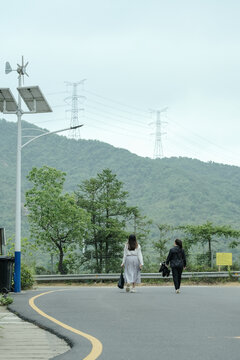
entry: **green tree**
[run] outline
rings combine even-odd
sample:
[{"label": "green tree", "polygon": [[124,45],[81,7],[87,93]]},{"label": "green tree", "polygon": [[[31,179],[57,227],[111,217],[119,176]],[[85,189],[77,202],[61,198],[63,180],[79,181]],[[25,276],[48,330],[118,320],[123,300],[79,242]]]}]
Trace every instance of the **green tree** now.
[{"label": "green tree", "polygon": [[91,214],[91,228],[85,240],[85,247],[83,257],[85,264],[95,272],[109,272],[118,269],[119,265],[119,259],[122,255],[123,249],[123,244],[126,240],[127,236],[126,229],[126,224],[133,212],[133,208],[127,206],[126,200],[128,195],[127,191],[123,191],[123,185],[109,169],[104,169],[101,173],[97,174],[97,178],[92,178],[83,182],[76,193],[78,205],[86,210]]},{"label": "green tree", "polygon": [[[21,241],[21,252],[22,260],[29,260],[29,258],[33,257],[33,255],[36,250],[36,245],[29,241],[30,240],[26,238],[22,238]],[[7,241],[7,252],[8,256],[14,256],[15,248],[15,240],[12,238],[8,238]]]},{"label": "green tree", "polygon": [[140,243],[143,249],[145,245],[150,232],[150,228],[152,224],[152,220],[148,219],[147,216],[142,215],[138,207],[133,207],[129,209],[131,213],[129,222],[128,227],[131,233],[135,234],[138,242]]},{"label": "green tree", "polygon": [[[35,266],[35,255],[37,248],[36,244],[32,242],[28,239],[26,238],[22,238],[21,241],[21,263],[23,263],[27,266],[33,270],[34,270]],[[8,256],[14,256],[15,248],[15,242],[14,238],[8,238],[7,243],[7,252]]]},{"label": "green tree", "polygon": [[26,192],[26,206],[28,210],[28,217],[30,225],[30,230],[32,237],[36,239],[36,244],[45,251],[58,254],[58,270],[61,274],[64,273],[63,259],[65,254],[69,252],[74,251],[80,246],[87,230],[89,218],[86,211],[77,206],[75,196],[67,193],[63,194],[63,186],[66,174],[53,168],[44,166],[41,168],[33,168],[27,177],[29,181],[33,184],[32,188]]},{"label": "green tree", "polygon": [[199,243],[203,245],[207,245],[208,249],[208,266],[211,267],[212,263],[211,258],[212,260],[212,243],[218,241],[219,237],[230,238],[240,238],[240,231],[232,229],[231,226],[220,226],[214,225],[210,222],[206,222],[205,224],[199,225],[188,225],[177,227],[182,230],[183,230],[186,236],[185,240],[191,244],[195,244]]},{"label": "green tree", "polygon": [[158,229],[160,233],[159,236],[159,240],[154,242],[153,241],[153,246],[157,251],[159,253],[160,261],[162,261],[167,257],[168,249],[166,245],[169,241],[171,239],[171,235],[174,229],[171,225],[165,224],[157,224]]}]

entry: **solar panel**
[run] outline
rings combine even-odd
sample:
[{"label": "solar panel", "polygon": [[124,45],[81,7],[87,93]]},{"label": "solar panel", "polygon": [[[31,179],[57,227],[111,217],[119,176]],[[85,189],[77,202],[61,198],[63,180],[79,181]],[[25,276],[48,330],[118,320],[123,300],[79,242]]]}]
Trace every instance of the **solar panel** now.
[{"label": "solar panel", "polygon": [[16,112],[18,107],[15,99],[12,94],[10,89],[8,88],[0,88],[0,111],[2,112],[6,111],[11,112]]},{"label": "solar panel", "polygon": [[44,96],[38,86],[29,86],[27,87],[21,87],[17,88],[17,89],[29,110],[33,112],[39,113],[52,112],[52,110]]}]

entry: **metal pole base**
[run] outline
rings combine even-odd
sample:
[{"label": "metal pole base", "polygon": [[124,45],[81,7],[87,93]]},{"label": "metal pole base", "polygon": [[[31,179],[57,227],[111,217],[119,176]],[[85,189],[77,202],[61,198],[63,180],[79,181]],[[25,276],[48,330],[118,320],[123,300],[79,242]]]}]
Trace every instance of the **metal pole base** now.
[{"label": "metal pole base", "polygon": [[15,263],[14,280],[14,292],[17,293],[21,292],[21,253],[20,251],[16,251],[15,254]]}]

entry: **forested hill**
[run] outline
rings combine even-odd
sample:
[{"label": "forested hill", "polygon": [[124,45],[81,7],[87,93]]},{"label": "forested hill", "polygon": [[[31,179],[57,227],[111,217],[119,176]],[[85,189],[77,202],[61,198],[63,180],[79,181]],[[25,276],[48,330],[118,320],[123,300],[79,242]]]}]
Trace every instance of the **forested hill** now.
[{"label": "forested hill", "polygon": [[[240,168],[232,166],[210,163],[205,163],[198,160],[186,158],[173,158],[155,159],[143,158],[133,154],[126,150],[115,148],[108,144],[97,141],[87,140],[74,140],[58,135],[49,135],[41,138],[31,143],[22,150],[22,182],[23,193],[29,186],[26,176],[33,166],[47,165],[67,172],[66,191],[74,191],[81,181],[95,176],[105,168],[110,168],[124,184],[125,188],[129,193],[129,205],[138,206],[144,214],[158,223],[180,224],[201,223],[208,220],[215,223],[230,224],[239,227],[240,211]],[[16,151],[17,127],[16,123],[0,120],[0,209],[1,213],[0,226],[5,226],[9,237],[14,231],[15,203]],[[24,136],[32,133],[36,134],[37,127],[23,121]]]}]

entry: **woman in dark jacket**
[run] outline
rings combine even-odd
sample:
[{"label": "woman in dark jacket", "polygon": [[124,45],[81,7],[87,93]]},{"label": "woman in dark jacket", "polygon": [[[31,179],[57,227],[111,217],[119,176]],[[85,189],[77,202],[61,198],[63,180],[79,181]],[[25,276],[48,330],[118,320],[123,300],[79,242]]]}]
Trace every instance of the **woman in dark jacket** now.
[{"label": "woman in dark jacket", "polygon": [[172,270],[173,281],[175,287],[176,293],[180,293],[181,277],[183,269],[184,268],[186,267],[186,259],[184,250],[182,247],[182,241],[178,239],[176,239],[174,244],[174,248],[170,249],[166,262],[167,267],[170,261],[170,266]]}]

